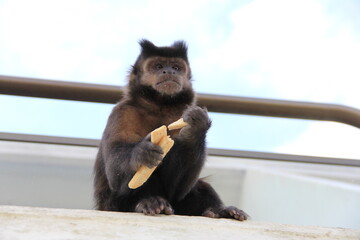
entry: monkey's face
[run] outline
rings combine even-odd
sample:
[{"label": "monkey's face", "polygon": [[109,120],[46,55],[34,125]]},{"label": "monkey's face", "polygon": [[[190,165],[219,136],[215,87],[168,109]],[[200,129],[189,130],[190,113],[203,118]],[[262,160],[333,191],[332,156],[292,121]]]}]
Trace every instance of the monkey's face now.
[{"label": "monkey's face", "polygon": [[142,69],[141,84],[145,85],[150,86],[158,92],[163,95],[175,95],[183,90],[183,89],[191,87],[190,78],[190,70],[188,65],[183,59],[179,58],[155,57],[150,57],[144,61]]}]

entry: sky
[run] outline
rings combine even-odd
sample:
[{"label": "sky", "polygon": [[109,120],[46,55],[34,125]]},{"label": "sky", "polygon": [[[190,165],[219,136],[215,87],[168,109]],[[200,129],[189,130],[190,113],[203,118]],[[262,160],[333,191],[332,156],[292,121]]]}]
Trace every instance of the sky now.
[{"label": "sky", "polygon": [[[114,85],[121,86],[126,84],[128,71],[139,53],[138,39],[146,38],[161,46],[168,45],[179,39],[185,40],[189,46],[189,57],[194,79],[193,85],[196,92],[227,95],[342,104],[360,109],[360,96],[358,88],[360,76],[360,2],[356,0],[339,1],[335,0],[262,0],[182,1],[178,5],[165,0],[145,1],[87,0],[65,0],[59,1],[37,0],[0,0],[0,75],[7,75]],[[357,128],[337,123],[211,113],[213,125],[208,135],[209,147],[360,159],[360,132]],[[86,138],[100,138],[112,105],[20,97],[0,95],[0,132],[10,132]]]}]

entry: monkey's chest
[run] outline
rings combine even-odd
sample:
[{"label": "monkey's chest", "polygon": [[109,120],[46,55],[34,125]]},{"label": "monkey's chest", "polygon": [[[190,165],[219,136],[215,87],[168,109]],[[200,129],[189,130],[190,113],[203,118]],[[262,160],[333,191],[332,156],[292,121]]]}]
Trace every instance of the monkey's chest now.
[{"label": "monkey's chest", "polygon": [[[141,120],[142,118],[142,122],[141,126],[145,135],[159,127],[163,126],[163,125],[167,126],[176,121],[182,116],[182,112],[175,112],[173,113],[165,113],[153,114],[145,116],[140,117]],[[171,137],[176,135],[180,131],[178,130],[173,130],[168,132]]]}]

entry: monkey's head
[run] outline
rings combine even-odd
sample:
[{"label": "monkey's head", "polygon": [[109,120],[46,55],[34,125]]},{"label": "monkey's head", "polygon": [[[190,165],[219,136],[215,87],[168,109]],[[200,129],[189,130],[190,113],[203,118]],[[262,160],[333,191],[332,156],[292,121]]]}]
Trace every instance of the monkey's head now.
[{"label": "monkey's head", "polygon": [[134,86],[139,85],[149,87],[161,95],[166,96],[174,96],[186,90],[192,89],[191,84],[191,71],[187,56],[187,47],[184,41],[180,41],[175,42],[170,47],[158,47],[148,40],[140,40],[141,52],[132,68],[130,75],[130,86]]}]

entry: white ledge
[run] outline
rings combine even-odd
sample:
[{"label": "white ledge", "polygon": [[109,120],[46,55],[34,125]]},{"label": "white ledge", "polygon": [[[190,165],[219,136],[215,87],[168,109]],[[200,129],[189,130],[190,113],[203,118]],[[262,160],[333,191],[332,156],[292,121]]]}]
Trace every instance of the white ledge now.
[{"label": "white ledge", "polygon": [[301,226],[257,222],[251,221],[240,222],[235,220],[223,219],[212,219],[203,217],[169,216],[160,215],[155,217],[132,213],[103,212],[91,210],[56,209],[44,208],[22,207],[12,206],[0,206],[0,240],[20,240],[24,239],[29,240],[43,240],[63,239],[70,240],[74,239],[79,240],[93,240],[124,239],[130,240],[134,239],[138,240],[143,239],[149,240],[176,239],[196,240],[203,239],[209,240],[216,239],[248,239],[255,240],[259,239],[263,240],[282,239],[320,239],[324,240],[329,239],[344,239],[351,240],[355,239],[360,240],[360,230],[354,229],[332,228]]}]

